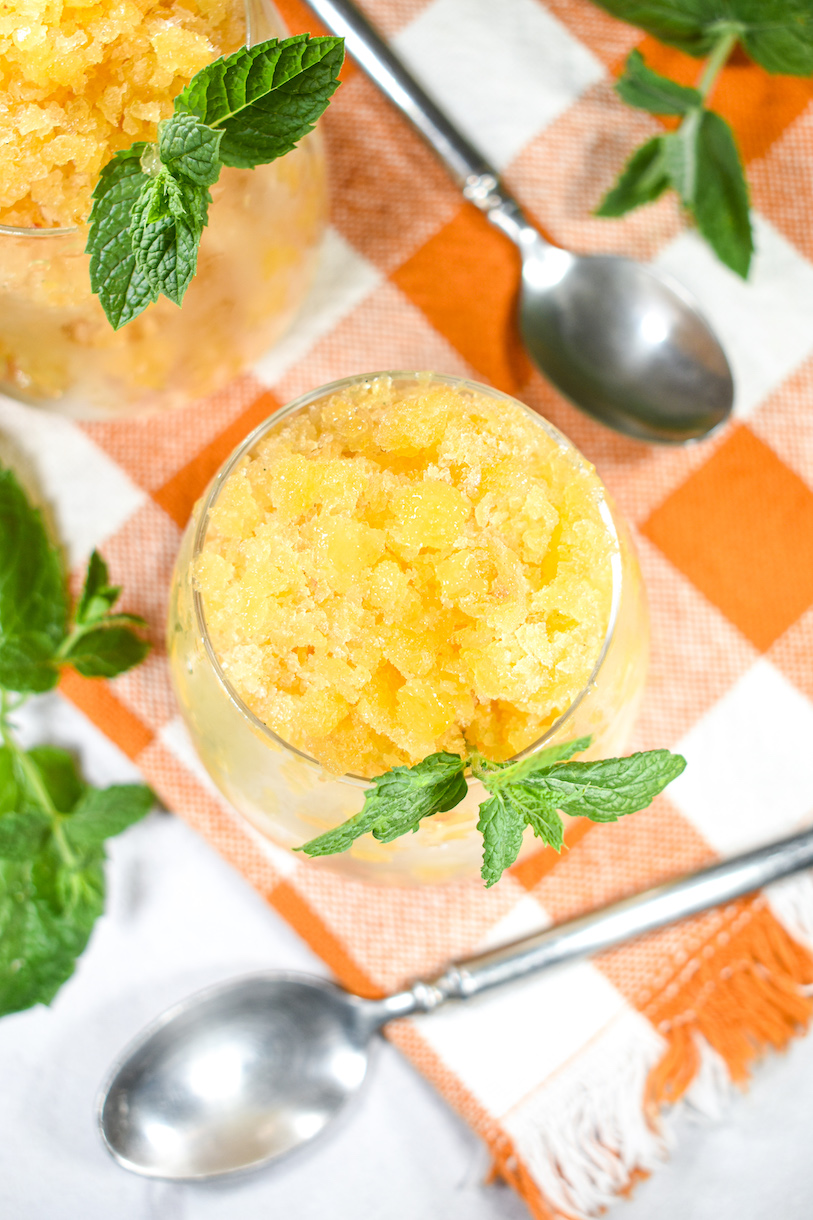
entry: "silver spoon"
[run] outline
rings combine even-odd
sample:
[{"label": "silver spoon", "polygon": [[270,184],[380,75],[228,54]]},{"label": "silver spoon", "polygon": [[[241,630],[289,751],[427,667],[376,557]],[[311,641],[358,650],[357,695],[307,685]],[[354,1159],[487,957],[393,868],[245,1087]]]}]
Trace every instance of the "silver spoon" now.
[{"label": "silver spoon", "polygon": [[670,277],[625,257],[579,256],[549,244],[529,222],[518,205],[504,189],[495,170],[453,125],[349,0],[308,0],[310,6],[333,33],[344,37],[350,54],[432,147],[470,201],[519,248],[523,260],[518,322],[526,347],[539,370],[578,407],[614,430],[641,440],[678,443],[705,436],[720,425],[731,412],[735,387],[723,348],[690,294]]},{"label": "silver spoon", "polygon": [[594,953],[745,894],[813,864],[813,830],[799,834],[649,890],[530,937],[452,965],[438,977],[379,1000],[361,999],[324,980],[290,973],[259,974],[228,982],[195,995],[166,1012],[125,1050],[99,1100],[99,1120],[102,1137],[112,1155],[124,1167],[145,1176],[178,1180],[199,1180],[258,1168],[310,1140],[328,1125],[364,1082],[372,1036],[391,1020],[432,1011],[450,1000],[460,1001],[559,964]]}]

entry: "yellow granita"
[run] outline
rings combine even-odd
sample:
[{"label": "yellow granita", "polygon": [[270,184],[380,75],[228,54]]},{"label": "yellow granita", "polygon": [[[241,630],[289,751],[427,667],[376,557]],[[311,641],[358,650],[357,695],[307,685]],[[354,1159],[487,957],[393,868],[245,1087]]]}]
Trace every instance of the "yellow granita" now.
[{"label": "yellow granita", "polygon": [[139,140],[155,140],[157,122],[171,115],[173,99],[196,72],[220,55],[235,51],[245,40],[244,6],[231,0],[37,0],[14,0],[0,6],[0,224],[24,227],[68,227],[86,220],[100,170],[115,152]]},{"label": "yellow granita", "polygon": [[518,405],[433,380],[398,382],[384,376],[324,398],[270,430],[231,473],[214,503],[195,573],[211,641],[229,680],[248,707],[284,740],[314,757],[332,772],[372,776],[400,763],[414,764],[433,751],[479,752],[502,761],[539,739],[588,682],[606,636],[612,596],[612,558],[616,543],[600,511],[602,487],[591,466],[579,461]]}]

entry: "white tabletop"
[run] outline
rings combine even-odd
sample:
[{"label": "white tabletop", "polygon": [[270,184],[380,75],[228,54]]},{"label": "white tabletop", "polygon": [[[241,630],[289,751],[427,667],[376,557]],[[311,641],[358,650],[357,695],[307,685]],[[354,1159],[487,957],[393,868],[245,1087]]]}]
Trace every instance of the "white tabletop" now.
[{"label": "white tabletop", "polygon": [[[288,1220],[525,1220],[524,1204],[506,1187],[483,1185],[490,1161],[479,1141],[392,1047],[382,1043],[367,1088],[333,1133],[274,1168],[238,1182],[204,1187],[147,1182],[118,1168],[103,1150],[95,1128],[94,1097],[110,1061],[143,1024],[175,1000],[222,978],[262,968],[289,968],[324,974],[324,966],[249,885],[179,820],[157,812],[110,844],[108,907],[77,970],[49,1010],[41,1007],[0,1020],[0,1216],[7,1220]],[[762,1065],[750,1094],[733,1096],[718,1122],[697,1124],[684,1114],[674,1123],[677,1146],[672,1160],[639,1188],[633,1201],[616,1204],[613,1220],[763,1220],[809,1220],[813,1195],[813,1159],[809,1154],[813,1117],[813,1038]],[[78,750],[88,778],[99,784],[137,779],[133,766],[78,712],[56,695],[37,700],[24,725],[29,741],[46,740]]]}]

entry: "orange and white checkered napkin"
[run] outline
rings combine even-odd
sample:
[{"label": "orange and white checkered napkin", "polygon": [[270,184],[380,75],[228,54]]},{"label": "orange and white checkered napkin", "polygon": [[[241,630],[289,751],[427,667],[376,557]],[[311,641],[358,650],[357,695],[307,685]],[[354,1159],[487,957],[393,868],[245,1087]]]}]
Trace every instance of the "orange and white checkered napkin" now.
[{"label": "orange and white checkered napkin", "polygon": [[[629,442],[585,420],[532,371],[511,321],[518,270],[514,249],[461,199],[431,155],[352,64],[325,120],[334,208],[318,285],[294,331],[247,376],[210,401],[162,418],[79,425],[3,402],[0,423],[34,452],[76,564],[100,544],[131,608],[149,619],[157,648],[146,664],[108,686],[69,676],[61,689],[137,762],[161,796],[243,873],[352,989],[379,994],[458,955],[507,940],[704,862],[794,830],[813,816],[813,229],[809,204],[813,174],[813,82],[774,77],[737,58],[723,73],[714,101],[736,128],[752,184],[759,255],[748,285],[728,273],[685,226],[671,196],[618,222],[596,220],[590,213],[633,147],[659,126],[656,119],[622,106],[611,87],[627,51],[638,43],[653,66],[691,82],[698,65],[577,0],[368,0],[371,17],[490,158],[552,238],[580,250],[627,252],[674,272],[700,299],[726,344],[738,381],[737,418],[718,437],[694,447],[670,451]],[[260,843],[213,792],[191,751],[172,698],[161,643],[171,568],[192,503],[231,448],[277,405],[335,377],[390,367],[431,368],[489,382],[542,410],[591,457],[635,531],[652,605],[654,644],[650,686],[634,747],[668,746],[688,756],[688,770],[651,809],[608,828],[582,823],[562,858],[543,850],[487,892],[477,882],[435,889],[383,890],[351,882]],[[392,1028],[389,1035],[489,1142],[499,1172],[518,1187],[535,1216],[591,1216],[654,1164],[659,1154],[658,1111],[691,1088],[696,1100],[725,1074],[741,1080],[759,1049],[781,1045],[808,1022],[813,892],[797,881],[784,890],[723,909],[506,993]],[[280,4],[293,30],[318,28],[298,0]]]}]

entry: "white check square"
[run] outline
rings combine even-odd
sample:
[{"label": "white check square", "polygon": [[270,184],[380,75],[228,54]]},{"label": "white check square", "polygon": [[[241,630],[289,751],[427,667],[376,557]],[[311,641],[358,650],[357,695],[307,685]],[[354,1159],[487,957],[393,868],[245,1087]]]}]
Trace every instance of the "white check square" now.
[{"label": "white check square", "polygon": [[503,169],[536,135],[573,104],[585,90],[603,78],[606,72],[597,58],[536,0],[436,0],[396,36],[392,43],[418,79],[497,169]]},{"label": "white check square", "polygon": [[725,856],[793,832],[813,819],[813,703],[763,657],[708,711],[675,748],[687,758],[687,769],[668,788],[668,796],[714,848]]},{"label": "white check square", "polygon": [[492,1115],[499,1118],[577,1052],[627,1006],[622,996],[597,969],[588,963],[579,963],[535,977],[513,987],[509,1003],[501,992],[474,998],[460,1006],[450,1005],[427,1017],[415,1019],[421,1034]]}]

